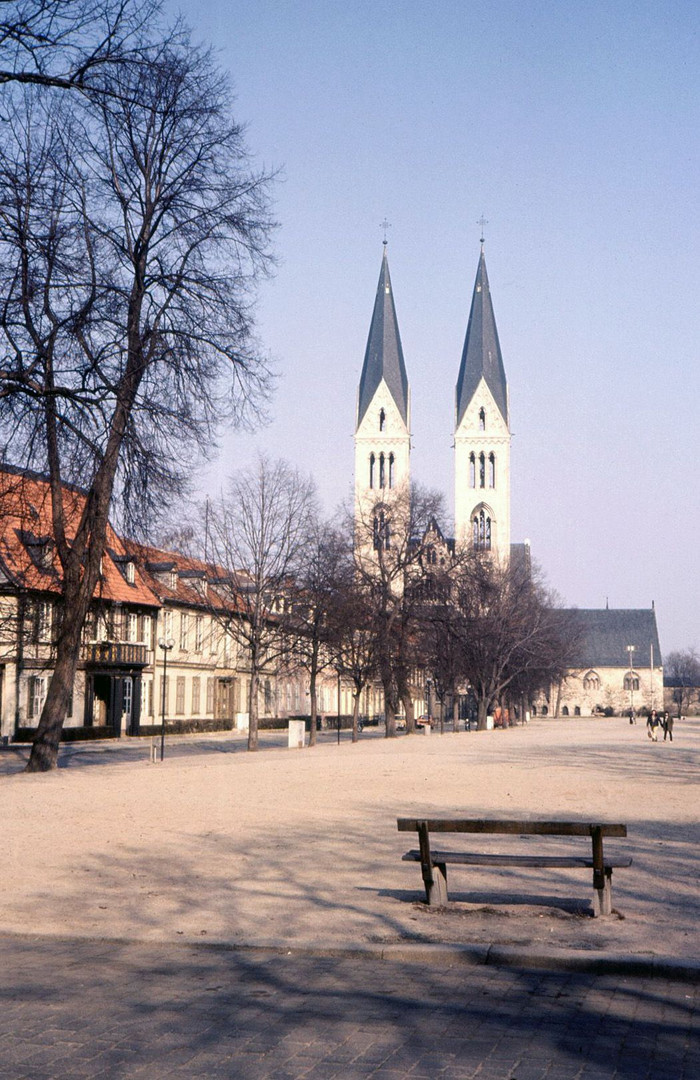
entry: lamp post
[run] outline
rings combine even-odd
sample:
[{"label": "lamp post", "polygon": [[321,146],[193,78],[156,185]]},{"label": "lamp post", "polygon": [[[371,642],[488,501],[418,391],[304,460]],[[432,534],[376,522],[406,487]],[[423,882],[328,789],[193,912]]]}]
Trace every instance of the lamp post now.
[{"label": "lamp post", "polygon": [[158,643],[163,652],[163,674],[162,699],[161,747],[160,760],[164,761],[164,747],[166,716],[166,690],[167,668],[167,658],[169,651],[174,647],[174,640],[171,638],[160,638]]},{"label": "lamp post", "polygon": [[337,673],[337,738],[338,746],[340,743],[341,721],[341,674],[339,670]]},{"label": "lamp post", "polygon": [[626,649],[629,655],[629,672],[630,694],[630,723],[634,723],[634,687],[633,664],[633,654],[636,647],[633,645],[627,645]]}]

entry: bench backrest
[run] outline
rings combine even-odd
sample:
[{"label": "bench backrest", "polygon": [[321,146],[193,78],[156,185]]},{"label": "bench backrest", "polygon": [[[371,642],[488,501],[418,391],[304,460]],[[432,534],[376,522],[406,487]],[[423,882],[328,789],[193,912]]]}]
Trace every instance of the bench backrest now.
[{"label": "bench backrest", "polygon": [[552,821],[467,819],[427,818],[401,818],[397,819],[398,831],[417,831],[424,824],[430,832],[473,833],[491,834],[531,835],[592,836],[596,832],[601,836],[627,837],[627,828],[625,824]]}]

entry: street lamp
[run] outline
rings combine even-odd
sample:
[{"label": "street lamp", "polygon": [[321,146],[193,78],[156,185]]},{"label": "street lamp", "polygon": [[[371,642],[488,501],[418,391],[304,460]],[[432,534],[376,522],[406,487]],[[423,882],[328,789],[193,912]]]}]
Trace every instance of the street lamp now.
[{"label": "street lamp", "polygon": [[169,651],[174,647],[174,640],[171,638],[160,638],[158,643],[163,652],[163,674],[162,699],[161,747],[160,760],[164,761],[164,748],[166,715],[166,689],[167,667],[167,659]]},{"label": "street lamp", "polygon": [[629,655],[629,673],[630,695],[630,723],[634,723],[634,687],[633,664],[633,654],[636,648],[634,645],[627,645],[626,650]]}]

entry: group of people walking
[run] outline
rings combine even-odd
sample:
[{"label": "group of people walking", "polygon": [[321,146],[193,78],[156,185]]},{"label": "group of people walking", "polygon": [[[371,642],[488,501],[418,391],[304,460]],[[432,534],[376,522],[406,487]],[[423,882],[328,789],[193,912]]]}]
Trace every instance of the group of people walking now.
[{"label": "group of people walking", "polygon": [[658,741],[659,729],[662,728],[664,735],[664,741],[666,741],[667,736],[672,743],[673,739],[673,719],[667,710],[663,715],[658,714],[656,710],[652,710],[647,719],[647,734],[652,741]]}]

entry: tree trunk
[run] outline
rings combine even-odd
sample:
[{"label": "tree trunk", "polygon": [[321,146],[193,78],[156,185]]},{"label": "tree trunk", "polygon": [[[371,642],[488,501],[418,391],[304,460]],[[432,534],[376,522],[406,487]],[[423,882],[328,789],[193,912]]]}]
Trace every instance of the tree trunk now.
[{"label": "tree trunk", "polygon": [[415,720],[414,705],[411,693],[408,687],[404,687],[401,698],[404,709],[406,721],[406,733],[414,733],[416,729],[415,724]]},{"label": "tree trunk", "polygon": [[361,688],[353,693],[353,715],[352,738],[352,742],[355,743],[358,741],[359,733],[358,729],[359,721],[360,699],[361,698],[362,688]]},{"label": "tree trunk", "polygon": [[316,671],[312,663],[310,678],[309,690],[310,700],[310,719],[309,742],[309,747],[315,746],[317,739],[317,716],[318,712],[317,703],[317,686],[316,688],[317,678]]},{"label": "tree trunk", "polygon": [[72,624],[66,633],[65,619],[57,649],[56,662],[27,766],[25,771],[32,773],[48,771],[57,766],[61,732],[67,715],[72,693],[79,652],[81,631],[84,618],[79,618],[79,611],[71,619]]},{"label": "tree trunk", "polygon": [[477,703],[477,730],[482,731],[487,729],[487,722],[488,700],[484,697],[479,696]]},{"label": "tree trunk", "polygon": [[251,669],[250,689],[249,694],[249,718],[248,751],[258,751],[258,708],[259,676],[256,665],[254,662]]}]

